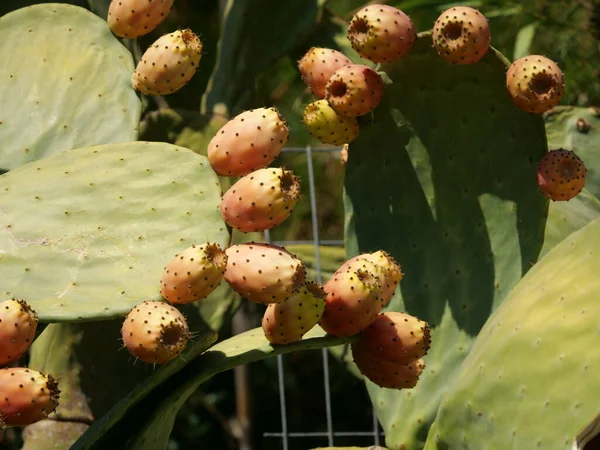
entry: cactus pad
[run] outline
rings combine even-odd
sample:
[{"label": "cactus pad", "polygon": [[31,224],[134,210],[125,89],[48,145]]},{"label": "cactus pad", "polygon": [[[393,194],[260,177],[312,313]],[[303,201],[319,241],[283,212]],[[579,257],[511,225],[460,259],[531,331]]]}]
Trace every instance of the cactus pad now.
[{"label": "cactus pad", "polygon": [[521,280],[502,305],[489,319],[441,404],[438,416],[427,440],[426,450],[456,448],[466,449],[499,448],[527,449],[540,448],[570,450],[576,434],[598,413],[598,402],[593,393],[600,391],[600,348],[597,344],[600,321],[600,281],[597,275],[600,270],[600,220],[595,220],[560,243]]},{"label": "cactus pad", "polygon": [[73,5],[50,3],[21,8],[0,18],[0,53],[5,55],[0,70],[0,103],[2,107],[0,114],[0,168],[12,169],[26,163],[66,150],[94,145],[136,140],[141,111],[141,104],[130,84],[130,78],[134,68],[132,55],[111,33],[105,21],[86,9]]},{"label": "cactus pad", "polygon": [[42,322],[52,322],[103,319],[124,315],[136,304],[144,300],[160,299],[160,278],[164,267],[177,252],[195,243],[215,242],[224,247],[229,244],[229,235],[218,211],[221,187],[206,158],[187,149],[163,143],[134,142],[91,147],[68,151],[23,166],[0,176],[0,277],[3,281],[0,298],[23,298],[33,306]]},{"label": "cactus pad", "polygon": [[536,163],[547,151],[543,119],[517,109],[505,92],[505,77],[508,61],[492,48],[477,64],[463,66],[448,64],[432,48],[430,33],[422,33],[408,56],[382,68],[390,78],[382,101],[371,117],[361,118],[361,130],[357,140],[350,144],[345,182],[346,238],[348,256],[384,249],[394,257],[406,273],[387,310],[406,312],[428,322],[432,329],[432,347],[425,359],[427,367],[415,389],[395,391],[382,389],[367,381],[367,388],[386,435],[387,447],[414,450],[422,447],[442,395],[450,386],[474,339],[490,314],[537,258],[542,245],[547,204],[536,185]]}]

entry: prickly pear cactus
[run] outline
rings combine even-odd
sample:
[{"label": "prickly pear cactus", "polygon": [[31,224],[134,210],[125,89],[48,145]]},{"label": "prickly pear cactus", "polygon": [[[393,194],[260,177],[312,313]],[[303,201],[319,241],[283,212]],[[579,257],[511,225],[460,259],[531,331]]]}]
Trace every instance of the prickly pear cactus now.
[{"label": "prickly pear cactus", "polygon": [[130,79],[134,68],[132,55],[111,33],[106,22],[86,9],[68,4],[47,3],[19,9],[0,18],[0,55],[23,55],[19,57],[6,57],[0,68],[0,77],[3,81],[0,87],[0,140],[2,144],[0,151],[0,168],[8,170],[62,151],[93,145],[132,141],[137,139],[142,104],[131,86]]},{"label": "prickly pear cactus", "polygon": [[427,439],[426,450],[457,448],[465,449],[502,448],[527,449],[544,448],[570,450],[576,434],[598,413],[598,403],[592,393],[600,391],[600,347],[597,343],[600,320],[600,283],[597,275],[600,270],[600,220],[595,220],[559,244],[520,281],[499,309],[490,317],[443,400],[437,417]]},{"label": "prickly pear cactus", "polygon": [[[133,142],[76,149],[31,163],[0,176],[0,277],[3,281],[2,298],[23,298],[33,306],[42,322],[80,321],[111,318],[125,315],[134,305],[144,300],[160,299],[160,280],[163,268],[176,252],[196,243],[215,242],[224,248],[229,244],[230,237],[218,210],[221,188],[216,175],[204,157],[184,148],[162,143]],[[220,287],[210,298],[220,299]]]},{"label": "prickly pear cactus", "polygon": [[[122,448],[124,436],[132,436],[126,448],[140,450],[165,449],[177,413],[183,404],[198,388],[201,384],[217,374],[240,365],[249,364],[267,358],[294,351],[319,349],[352,341],[355,338],[340,338],[326,335],[320,327],[316,326],[300,341],[286,345],[272,346],[265,337],[262,327],[253,329],[220,342],[192,361],[183,369],[171,377],[168,383],[154,388],[151,395],[147,393],[148,389],[144,382],[129,395],[136,396],[138,390],[145,390],[145,401],[137,403],[128,403],[126,398],[105,414],[101,419],[94,422],[82,437],[72,446],[70,450],[92,450],[110,448]],[[138,421],[136,430],[131,429],[132,418],[137,417]],[[146,420],[139,425],[140,416]]]},{"label": "prickly pear cactus", "polygon": [[431,33],[422,33],[408,56],[382,68],[390,78],[382,101],[373,114],[362,119],[359,137],[350,145],[345,182],[346,240],[348,257],[384,248],[402,265],[405,275],[387,310],[404,311],[428,322],[432,328],[432,349],[425,358],[427,367],[415,389],[395,391],[380,388],[367,380],[367,388],[386,435],[386,444],[390,449],[421,449],[442,396],[451,386],[475,338],[488,317],[514,285],[537,259],[542,246],[547,205],[536,184],[536,163],[547,150],[543,119],[516,109],[505,91],[505,77],[508,61],[492,48],[476,65],[454,66],[441,59],[432,47]]}]

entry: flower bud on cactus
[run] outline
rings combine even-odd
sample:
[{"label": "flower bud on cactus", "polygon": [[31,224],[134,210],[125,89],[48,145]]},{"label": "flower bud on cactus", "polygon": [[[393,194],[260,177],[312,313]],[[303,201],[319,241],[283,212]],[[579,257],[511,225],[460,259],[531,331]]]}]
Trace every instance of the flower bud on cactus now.
[{"label": "flower bud on cactus", "polygon": [[336,50],[325,48],[311,47],[298,63],[298,67],[301,73],[303,79],[314,95],[321,99],[325,97],[325,86],[335,71],[344,66],[352,64],[352,61],[342,53]]},{"label": "flower bud on cactus", "polygon": [[348,27],[347,36],[352,46],[361,57],[377,63],[386,63],[407,55],[417,37],[413,22],[404,12],[391,6],[379,4],[371,4],[358,11],[352,19]]},{"label": "flower bud on cactus", "polygon": [[0,416],[6,426],[26,426],[47,418],[58,407],[59,395],[58,384],[51,375],[47,375],[28,368],[17,367],[0,369]]},{"label": "flower bud on cactus", "polygon": [[264,168],[251,173],[238,180],[224,195],[220,204],[220,211],[225,222],[230,226],[244,232],[252,232],[263,231],[277,226],[290,216],[297,202],[301,195],[299,178],[291,171],[280,168]]},{"label": "flower bud on cactus", "polygon": [[512,63],[507,72],[506,79],[506,86],[512,100],[517,107],[525,111],[537,114],[543,113],[557,106],[564,93],[564,80],[563,73],[555,62],[543,56],[537,55],[530,55],[519,59]]},{"label": "flower bud on cactus", "polygon": [[549,152],[538,162],[537,181],[539,188],[543,195],[554,201],[567,201],[578,195],[584,187],[586,182],[586,168],[583,162],[574,152],[563,149],[557,149]]},{"label": "flower bud on cactus", "polygon": [[457,6],[444,11],[435,22],[432,35],[434,46],[441,57],[454,64],[472,64],[480,60],[489,49],[491,37],[489,24],[485,16],[475,9],[465,6]]},{"label": "flower bud on cactus", "polygon": [[291,294],[288,299],[280,303],[273,303],[269,304],[263,316],[262,323],[262,327],[266,337],[271,344],[284,344],[299,341],[305,333],[312,329],[319,321],[323,313],[325,306],[325,293],[322,287],[313,282],[307,282]]},{"label": "flower bud on cactus", "polygon": [[274,245],[258,243],[244,243],[246,244],[233,245],[225,250],[228,257],[227,266],[224,278],[236,292],[252,302],[264,304],[285,302],[305,281],[306,273],[304,264],[284,248]]},{"label": "flower bud on cactus", "polygon": [[177,254],[165,267],[161,280],[161,295],[171,303],[183,304],[206,298],[211,293],[218,287],[223,277],[227,262],[227,256],[217,243],[206,243],[201,245],[193,245]]},{"label": "flower bud on cactus", "polygon": [[202,45],[199,38],[190,30],[186,29],[164,35],[154,42],[142,56],[132,77],[132,84],[135,89],[147,95],[163,95],[170,94],[178,90],[188,83],[197,70],[201,57]]},{"label": "flower bud on cactus", "polygon": [[181,353],[189,341],[190,335],[186,319],[176,308],[164,302],[146,301],[134,306],[123,323],[121,332],[124,345],[132,355],[147,363],[158,364],[163,364],[173,359]]},{"label": "flower bud on cactus", "polygon": [[362,374],[372,382],[381,387],[392,389],[408,389],[413,388],[417,385],[419,378],[425,367],[425,363],[421,358],[408,363],[399,363],[386,361],[376,358],[367,347],[363,346],[361,340],[352,344],[351,348],[354,361]]},{"label": "flower bud on cactus", "polygon": [[18,360],[30,347],[34,339],[38,323],[38,319],[35,313],[25,301],[12,299],[0,303],[0,365],[4,365]]},{"label": "flower bud on cactus", "polygon": [[406,313],[394,312],[386,312],[378,315],[360,335],[360,340],[378,360],[400,363],[409,363],[425,356],[430,348],[430,329],[428,323]]},{"label": "flower bud on cactus", "polygon": [[383,81],[381,77],[376,71],[365,65],[360,65],[354,64],[345,66],[337,70],[330,79],[326,86],[326,99],[332,108],[340,114],[349,117],[355,117],[365,115],[374,110],[379,103],[382,97],[384,89]]},{"label": "flower bud on cactus", "polygon": [[311,135],[315,136],[322,142],[326,144],[339,145],[353,141],[358,136],[359,128],[358,121],[353,117],[348,117],[340,115],[330,106],[326,100],[320,100],[309,104],[305,109],[303,121]]},{"label": "flower bud on cactus", "polygon": [[361,261],[361,267],[355,270],[336,272],[328,282],[323,286],[327,295],[325,310],[319,323],[324,330],[332,335],[341,337],[353,335],[365,329],[381,310],[383,306],[381,295],[381,286],[375,273],[382,269],[368,261]]},{"label": "flower bud on cactus", "polygon": [[119,37],[133,39],[147,34],[154,30],[168,15],[173,5],[173,0],[112,0],[109,7],[107,22],[112,32]]},{"label": "flower bud on cactus", "polygon": [[382,250],[374,252],[362,254],[352,258],[345,262],[336,272],[360,269],[359,261],[365,260],[375,264],[378,268],[374,275],[378,277],[378,282],[381,284],[382,290],[381,296],[384,306],[391,300],[397,287],[403,276],[400,265],[398,265],[391,255]]},{"label": "flower bud on cactus", "polygon": [[280,153],[289,138],[289,129],[284,119],[275,107],[259,108],[243,112],[226,123],[215,135],[210,142],[207,149],[207,157],[214,171],[220,176],[243,176],[259,169],[266,168]]}]

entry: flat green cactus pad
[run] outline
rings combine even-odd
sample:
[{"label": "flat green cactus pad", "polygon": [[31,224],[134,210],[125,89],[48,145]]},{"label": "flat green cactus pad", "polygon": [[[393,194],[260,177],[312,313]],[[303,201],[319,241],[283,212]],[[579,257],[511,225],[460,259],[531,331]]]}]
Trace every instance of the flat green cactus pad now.
[{"label": "flat green cactus pad", "polygon": [[66,4],[48,3],[19,9],[0,18],[0,54],[4,55],[0,70],[0,142],[0,168],[12,169],[26,163],[66,150],[100,144],[133,141],[137,139],[142,104],[131,86],[130,78],[134,68],[132,55],[110,31],[106,22],[91,12],[81,7]]},{"label": "flat green cactus pad", "polygon": [[0,176],[0,299],[15,297],[29,301],[43,322],[106,319],[126,314],[134,305],[145,299],[160,299],[159,282],[164,266],[179,251],[195,243],[216,242],[224,248],[229,242],[229,234],[218,210],[221,192],[217,177],[206,158],[184,148],[162,143],[135,142],[98,146],[68,151],[26,165]]},{"label": "flat green cactus pad", "polygon": [[536,185],[536,164],[547,150],[543,119],[516,109],[505,91],[506,59],[492,48],[476,65],[455,66],[440,58],[432,47],[430,33],[422,33],[407,57],[382,68],[390,78],[381,103],[371,116],[363,117],[358,139],[350,145],[345,182],[346,242],[349,256],[382,249],[392,254],[402,266],[405,275],[388,309],[405,311],[429,322],[432,327],[432,347],[425,359],[427,366],[417,386],[409,390],[387,390],[367,381],[367,388],[386,435],[386,445],[391,449],[413,450],[422,448],[443,393],[450,387],[477,334],[491,313],[536,260],[542,246],[548,205]]},{"label": "flat green cactus pad", "polygon": [[600,346],[598,340],[600,325],[600,219],[574,233],[548,253],[518,284],[503,304],[489,319],[442,402],[437,419],[428,437],[426,449],[533,449],[540,448],[569,450],[577,433],[597,414],[599,408],[597,394],[600,390]]}]

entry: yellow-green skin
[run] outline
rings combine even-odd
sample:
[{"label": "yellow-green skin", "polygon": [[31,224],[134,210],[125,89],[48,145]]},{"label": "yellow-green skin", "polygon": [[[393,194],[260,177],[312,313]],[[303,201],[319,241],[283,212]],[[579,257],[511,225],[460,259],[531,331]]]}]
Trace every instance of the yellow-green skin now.
[{"label": "yellow-green skin", "polygon": [[347,117],[337,113],[329,104],[326,100],[319,100],[308,104],[304,111],[304,123],[311,135],[315,137],[325,144],[340,145],[351,142],[358,136],[359,130],[359,125],[356,117]]},{"label": "yellow-green skin", "polygon": [[324,311],[325,307],[325,294],[322,287],[313,282],[309,281],[296,290],[288,299],[283,302],[269,304],[263,316],[262,323],[262,327],[266,337],[271,344],[285,344],[298,341],[302,338],[302,336],[316,326]]},{"label": "yellow-green skin", "polygon": [[154,42],[152,46],[148,48],[140,60],[136,69],[132,76],[132,84],[135,89],[147,95],[165,95],[170,94],[180,89],[187,84],[196,72],[201,57],[202,45],[198,37],[190,30],[180,30],[164,35]]}]

